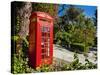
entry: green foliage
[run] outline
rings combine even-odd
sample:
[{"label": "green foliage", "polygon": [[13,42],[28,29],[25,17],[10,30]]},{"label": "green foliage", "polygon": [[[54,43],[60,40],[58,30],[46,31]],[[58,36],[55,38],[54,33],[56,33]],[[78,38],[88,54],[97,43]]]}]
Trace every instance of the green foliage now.
[{"label": "green foliage", "polygon": [[57,30],[54,31],[56,31],[55,34],[55,38],[57,43],[61,45],[66,45],[64,46],[69,45],[70,45],[74,46],[74,50],[76,46],[77,51],[78,50],[81,50],[85,52],[88,52],[90,47],[92,47],[95,43],[94,38],[95,40],[96,35],[95,37],[96,29],[94,25],[94,20],[93,22],[92,18],[88,18],[87,16],[83,14],[84,12],[83,10],[74,6],[69,6],[69,8],[65,10],[65,11],[64,15],[60,17],[57,24],[55,25],[58,25],[54,27],[56,27],[55,29],[59,29],[58,33]]},{"label": "green foliage", "polygon": [[78,57],[77,53],[74,54],[74,58],[73,62],[72,62],[69,64],[64,64],[66,63],[62,64],[64,63],[60,64],[59,64],[56,66],[52,64],[53,65],[47,65],[45,64],[40,67],[38,67],[35,69],[34,69],[30,67],[29,68],[28,62],[28,58],[24,57],[25,56],[20,56],[20,57],[15,54],[14,54],[13,58],[14,62],[15,63],[11,64],[13,69],[12,68],[12,73],[16,74],[19,73],[24,73],[39,72],[45,72],[58,71],[62,71],[67,70],[65,71],[70,70],[81,70],[92,69],[96,69],[97,68],[97,64],[95,64],[91,62],[87,59],[84,61],[86,61],[85,64],[80,63]]},{"label": "green foliage", "polygon": [[[25,37],[25,41],[24,39],[22,45],[23,43],[22,48],[20,51],[20,54],[13,53],[11,59],[12,57],[12,59],[11,63],[12,61],[11,66],[11,72],[15,74],[18,73],[28,73],[35,72],[35,70],[31,68],[28,64],[28,57],[27,52],[28,54],[27,50],[28,52],[28,44],[26,42],[27,39]],[[16,42],[17,40],[18,42],[19,36],[12,36],[12,39],[15,44]]]},{"label": "green foliage", "polygon": [[15,34],[19,34],[18,33],[20,30],[20,20],[19,16],[16,16],[16,21],[15,30]]},{"label": "green foliage", "polygon": [[71,47],[72,49],[77,51],[78,50],[83,52],[84,50],[85,52],[85,45],[81,43],[74,43],[70,45],[72,46]]},{"label": "green foliage", "polygon": [[85,64],[80,63],[78,57],[77,53],[74,54],[74,58],[73,62],[72,62],[69,64],[64,64],[61,68],[64,70],[81,70],[92,69],[96,69],[97,68],[97,64],[95,64],[91,62],[87,59],[84,61],[86,61]]},{"label": "green foliage", "polygon": [[85,64],[85,68],[88,69],[93,69],[97,68],[97,64],[94,64],[87,59],[85,59],[86,63]]},{"label": "green foliage", "polygon": [[70,40],[71,35],[69,33],[65,32],[59,32],[61,31],[57,32],[55,36],[55,40],[57,41],[57,44],[61,44],[65,45],[66,44],[70,44],[71,43]]},{"label": "green foliage", "polygon": [[12,69],[12,73],[16,74],[17,73],[31,73],[31,72],[35,71],[35,70],[28,66],[28,58],[22,57],[23,56],[19,56],[15,54],[13,56],[13,60],[11,65]]},{"label": "green foliage", "polygon": [[79,15],[83,14],[83,10],[79,8],[74,7],[76,6],[70,5],[68,9],[64,11],[66,12],[64,13],[68,13],[64,15],[68,15],[69,20],[74,21],[72,20],[77,20],[78,16],[81,16]]},{"label": "green foliage", "polygon": [[14,41],[17,41],[19,38],[19,36],[15,35],[17,36],[13,36],[10,38]]},{"label": "green foliage", "polygon": [[51,69],[50,65],[47,65],[45,64],[40,67],[37,67],[36,70],[38,72],[50,72],[51,70]]},{"label": "green foliage", "polygon": [[59,32],[61,31],[57,32],[55,36],[55,40],[57,41],[57,44],[61,44],[62,37],[63,37],[61,32]]},{"label": "green foliage", "polygon": [[57,4],[53,4],[43,3],[33,3],[32,6],[33,12],[36,11],[46,12],[46,13],[50,14],[53,18],[57,17],[57,13],[58,5]]}]

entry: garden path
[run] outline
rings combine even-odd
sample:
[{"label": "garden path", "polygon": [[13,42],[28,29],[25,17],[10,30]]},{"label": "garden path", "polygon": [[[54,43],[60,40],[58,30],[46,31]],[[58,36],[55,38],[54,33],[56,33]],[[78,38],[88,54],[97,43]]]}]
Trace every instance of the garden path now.
[{"label": "garden path", "polygon": [[[63,47],[62,47],[59,45],[54,44],[53,47],[53,57],[56,58],[63,60],[67,62],[72,62],[74,58],[73,55],[74,57],[74,52],[71,51]],[[88,55],[87,59],[92,62],[95,63],[97,63],[97,61],[95,61],[95,57],[94,53],[98,52],[96,51],[90,51],[88,54]],[[79,54],[78,52],[79,63],[80,62],[84,64],[85,62],[85,56],[83,54]]]}]

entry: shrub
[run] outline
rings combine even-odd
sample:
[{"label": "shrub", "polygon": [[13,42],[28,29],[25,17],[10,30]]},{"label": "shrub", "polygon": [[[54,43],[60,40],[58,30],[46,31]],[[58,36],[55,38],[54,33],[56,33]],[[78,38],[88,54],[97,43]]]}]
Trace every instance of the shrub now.
[{"label": "shrub", "polygon": [[71,34],[67,32],[61,31],[63,32],[60,31],[56,33],[55,36],[56,43],[62,45],[69,45],[71,43],[70,36],[71,38]]},{"label": "shrub", "polygon": [[73,43],[72,45],[71,43],[71,48],[75,50],[85,51],[85,45],[80,43]]},{"label": "shrub", "polygon": [[52,64],[53,65],[45,65],[45,64],[40,67],[38,67],[35,69],[32,68],[28,66],[28,58],[18,57],[15,53],[14,56],[14,64],[13,62],[12,66],[14,69],[13,68],[12,73],[16,74],[17,73],[25,73],[38,72],[45,72],[58,71],[62,71],[67,70],[65,71],[70,70],[81,70],[92,69],[96,69],[97,68],[97,64],[95,64],[91,62],[87,59],[85,61],[87,62],[84,64],[80,63],[78,57],[77,53],[74,54],[74,58],[73,62],[72,62],[68,64],[63,64],[65,63],[59,64],[56,66]]},{"label": "shrub", "polygon": [[92,69],[96,69],[97,68],[97,64],[95,64],[91,62],[87,59],[84,60],[86,61],[85,64],[80,63],[78,58],[77,53],[74,54],[74,58],[73,62],[72,62],[69,64],[65,64],[62,66],[62,70],[81,70]]},{"label": "shrub", "polygon": [[12,63],[11,64],[11,69],[12,67],[11,72],[15,74],[18,73],[29,73],[34,72],[36,71],[32,68],[28,66],[28,58],[25,58],[21,56],[19,56],[15,54],[14,54],[12,59],[13,59]]}]

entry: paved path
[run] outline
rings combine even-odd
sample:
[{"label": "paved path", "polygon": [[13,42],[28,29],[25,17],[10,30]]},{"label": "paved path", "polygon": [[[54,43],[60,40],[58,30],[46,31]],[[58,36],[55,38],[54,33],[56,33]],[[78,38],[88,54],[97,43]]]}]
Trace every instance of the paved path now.
[{"label": "paved path", "polygon": [[[74,52],[68,50],[58,45],[55,45],[54,43],[53,49],[54,47],[53,52],[54,50],[53,54],[54,52],[53,57],[63,60],[64,60],[68,62],[72,62],[74,58],[73,55],[74,57]],[[97,52],[95,51],[90,51],[92,52],[88,53],[88,60],[94,63],[97,63],[97,61],[95,61],[95,59],[94,52]],[[78,54],[79,61],[82,63],[85,63],[85,58],[83,54]]]}]

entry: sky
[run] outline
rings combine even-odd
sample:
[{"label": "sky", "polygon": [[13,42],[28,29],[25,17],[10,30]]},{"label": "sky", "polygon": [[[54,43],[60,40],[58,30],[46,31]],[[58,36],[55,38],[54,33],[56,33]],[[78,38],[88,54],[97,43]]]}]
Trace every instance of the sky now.
[{"label": "sky", "polygon": [[[75,5],[75,6],[84,10],[84,14],[89,17],[93,17],[95,13],[95,11],[97,7],[95,6],[91,6],[79,5]],[[59,16],[63,15],[64,12],[63,11],[57,15],[59,15]],[[59,11],[62,7],[62,6],[61,4],[59,7]],[[69,5],[67,5],[64,7],[68,8]]]}]

